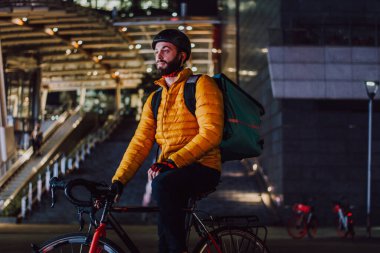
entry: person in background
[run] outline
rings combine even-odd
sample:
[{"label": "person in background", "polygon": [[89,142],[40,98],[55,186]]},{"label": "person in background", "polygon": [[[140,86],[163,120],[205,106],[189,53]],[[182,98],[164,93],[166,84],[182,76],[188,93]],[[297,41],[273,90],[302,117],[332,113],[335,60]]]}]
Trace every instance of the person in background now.
[{"label": "person in background", "polygon": [[152,194],[156,201],[159,208],[158,228],[159,244],[159,252],[181,253],[186,252],[185,215],[183,208],[187,206],[188,200],[192,196],[211,191],[219,183],[221,168],[221,157],[219,145],[222,139],[224,117],[223,100],[222,94],[214,80],[206,75],[200,75],[196,85],[196,108],[194,116],[186,107],[183,96],[184,87],[188,78],[193,74],[191,70],[185,67],[185,63],[191,56],[191,44],[189,38],[179,30],[173,29],[166,29],[156,34],[151,45],[154,50],[157,71],[162,78],[154,82],[158,87],[162,87],[161,99],[156,118],[151,107],[154,92],[149,96],[143,107],[141,118],[136,131],[112,179],[111,189],[116,193],[115,202],[119,200],[124,187],[131,179],[147,157],[154,143],[157,142],[161,152],[157,160],[148,171],[148,175],[152,181]]},{"label": "person in background", "polygon": [[38,123],[36,124],[35,124],[34,128],[31,134],[31,140],[33,149],[33,153],[37,155],[37,156],[41,156],[42,154],[40,150],[42,143],[43,138],[43,134],[40,128],[40,124]]}]

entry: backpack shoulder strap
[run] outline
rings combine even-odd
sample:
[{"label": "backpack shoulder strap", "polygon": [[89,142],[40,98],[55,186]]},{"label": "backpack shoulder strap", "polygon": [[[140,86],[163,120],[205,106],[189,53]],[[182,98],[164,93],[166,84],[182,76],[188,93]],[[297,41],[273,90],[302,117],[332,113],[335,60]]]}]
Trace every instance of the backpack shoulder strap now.
[{"label": "backpack shoulder strap", "polygon": [[[189,111],[195,116],[195,106],[196,108],[195,92],[196,84],[198,80],[201,75],[191,75],[186,82],[184,89],[184,96],[185,104]],[[160,105],[162,94],[162,87],[161,87],[157,89],[153,95],[151,102],[151,106],[155,120],[157,120],[158,110],[158,109]]]},{"label": "backpack shoulder strap", "polygon": [[154,118],[156,121],[157,119],[158,109],[161,101],[162,91],[162,87],[158,88],[153,95],[151,102],[151,107],[153,112]]},{"label": "backpack shoulder strap", "polygon": [[198,80],[201,75],[199,74],[197,75],[191,75],[188,79],[185,85],[184,90],[184,98],[185,104],[189,111],[195,116],[196,102],[195,94],[196,88],[196,84]]}]

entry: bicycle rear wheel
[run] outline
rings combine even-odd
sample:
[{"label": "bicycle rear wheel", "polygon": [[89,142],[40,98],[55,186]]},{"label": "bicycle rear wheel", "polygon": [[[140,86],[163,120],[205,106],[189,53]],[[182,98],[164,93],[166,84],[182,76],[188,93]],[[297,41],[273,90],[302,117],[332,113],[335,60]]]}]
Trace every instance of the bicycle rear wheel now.
[{"label": "bicycle rear wheel", "polygon": [[290,218],[287,224],[287,229],[288,233],[292,238],[296,239],[300,239],[304,237],[307,233],[307,227],[306,222],[304,218],[304,215],[300,214],[294,214],[294,216]]},{"label": "bicycle rear wheel", "polygon": [[[90,246],[90,242],[86,240],[88,235],[81,233],[71,233],[73,234],[68,234],[57,237],[51,240],[46,242],[39,248],[38,252],[43,253],[48,252],[52,253],[57,252],[63,253],[67,252],[74,253],[88,253]],[[111,241],[105,238],[101,238],[99,241],[99,252],[116,253],[122,253],[123,251],[115,244]]]},{"label": "bicycle rear wheel", "polygon": [[267,247],[264,242],[255,235],[238,227],[222,227],[211,232],[213,236],[216,241],[218,246],[213,245],[211,241],[207,238],[203,238],[194,248],[193,253],[221,253],[219,252],[228,253],[269,253],[269,249]]}]

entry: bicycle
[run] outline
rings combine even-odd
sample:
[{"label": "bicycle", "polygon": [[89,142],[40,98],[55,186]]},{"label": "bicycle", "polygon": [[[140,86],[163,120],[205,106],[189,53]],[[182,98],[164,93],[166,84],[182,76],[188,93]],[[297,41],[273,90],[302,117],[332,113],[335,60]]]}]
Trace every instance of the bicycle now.
[{"label": "bicycle", "polygon": [[337,201],[333,203],[333,212],[337,214],[336,225],[336,229],[337,233],[340,238],[345,238],[349,236],[350,235],[353,239],[355,234],[354,227],[354,222],[353,215],[352,210],[351,212],[352,207],[348,205],[346,206],[348,207],[344,208],[341,202]]},{"label": "bicycle", "polygon": [[[119,246],[106,237],[106,230],[110,226],[122,240],[130,252],[136,253],[140,252],[135,244],[118,222],[113,214],[114,213],[147,212],[158,212],[158,207],[145,207],[113,206],[113,201],[114,195],[106,184],[82,179],[74,179],[66,183],[53,177],[50,182],[51,185],[52,207],[55,203],[55,193],[56,189],[63,189],[67,199],[78,208],[80,227],[81,231],[84,225],[83,214],[89,214],[90,218],[89,227],[87,233],[73,233],[60,236],[45,242],[40,246],[32,244],[33,252],[80,252],[99,253],[103,252],[114,253],[119,253],[124,252]],[[267,229],[263,226],[253,225],[248,218],[244,224],[239,224],[245,219],[240,219],[236,216],[229,216],[217,218],[210,216],[209,219],[201,219],[199,213],[202,212],[196,209],[196,202],[199,198],[191,198],[189,208],[184,209],[187,214],[186,224],[187,242],[189,242],[191,228],[193,228],[198,235],[199,239],[193,251],[197,253],[209,252],[224,253],[246,252],[253,253],[269,253],[269,248],[264,244],[267,236]],[[75,187],[84,188],[91,194],[88,200],[82,200],[73,196],[73,190]],[[259,228],[264,228],[264,240],[260,239],[257,235]],[[233,219],[238,219],[238,223],[231,225]],[[95,217],[97,212],[100,212],[100,218]],[[253,222],[257,222],[257,218],[253,218]]]},{"label": "bicycle", "polygon": [[307,234],[309,238],[314,238],[316,235],[318,226],[318,222],[316,217],[314,213],[314,208],[312,205],[308,205],[301,203],[297,203],[292,206],[293,213],[292,217],[288,220],[287,227],[288,234],[295,239],[301,239]]}]

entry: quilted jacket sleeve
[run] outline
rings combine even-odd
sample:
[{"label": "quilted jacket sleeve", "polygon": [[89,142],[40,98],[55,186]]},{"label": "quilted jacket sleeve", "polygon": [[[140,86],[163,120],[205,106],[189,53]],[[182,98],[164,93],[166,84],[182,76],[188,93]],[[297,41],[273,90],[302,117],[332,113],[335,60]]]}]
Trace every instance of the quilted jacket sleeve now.
[{"label": "quilted jacket sleeve", "polygon": [[127,149],[124,154],[119,166],[116,171],[115,175],[113,176],[112,181],[118,180],[125,184],[131,179],[147,157],[154,143],[155,139],[156,124],[151,107],[151,103],[153,92],[148,98],[143,108],[141,119],[136,130],[134,135]]},{"label": "quilted jacket sleeve", "polygon": [[214,149],[214,153],[219,155],[219,150],[215,152],[221,142],[223,134],[224,119],[223,98],[222,93],[213,79],[207,75],[203,75],[198,80],[196,88],[196,109],[195,113],[199,127],[199,131],[189,143],[176,152],[170,155],[169,159],[173,160],[179,168],[193,163],[202,159],[203,156],[207,154]]}]

